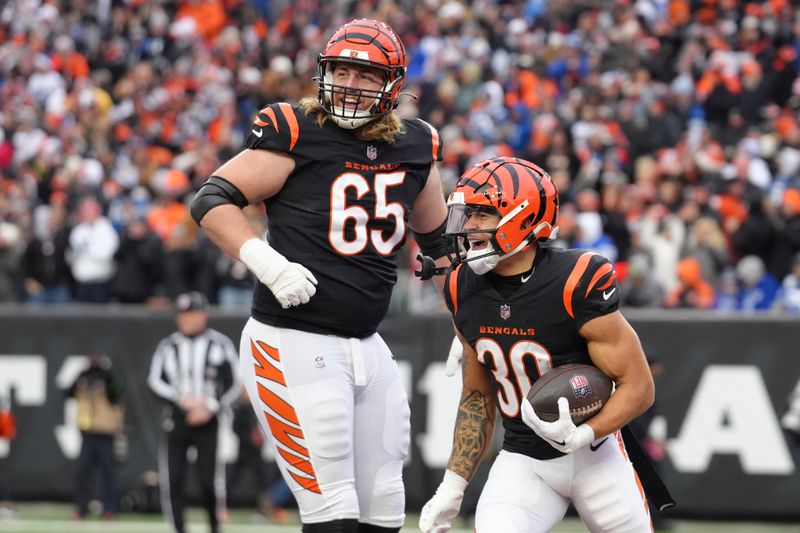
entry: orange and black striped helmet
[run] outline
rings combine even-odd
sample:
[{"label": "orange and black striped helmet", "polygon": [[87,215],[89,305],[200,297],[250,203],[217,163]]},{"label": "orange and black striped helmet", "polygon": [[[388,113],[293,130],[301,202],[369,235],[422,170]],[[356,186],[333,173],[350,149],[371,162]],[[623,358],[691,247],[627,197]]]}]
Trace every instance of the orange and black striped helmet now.
[{"label": "orange and black striped helmet", "polygon": [[[350,129],[358,127],[394,109],[404,82],[408,62],[405,47],[400,39],[389,25],[379,21],[367,19],[357,19],[343,25],[332,36],[318,58],[319,90],[319,100],[325,110],[340,126]],[[354,88],[334,83],[333,73],[336,63],[344,62],[378,70],[384,80],[382,88],[376,91]],[[365,110],[363,105],[357,105],[353,108],[348,108],[343,105],[336,106],[335,94],[347,94],[349,98],[357,98],[359,103],[363,101],[373,102]]]},{"label": "orange and black striped helmet", "polygon": [[[447,243],[451,261],[459,263],[496,254],[501,259],[522,250],[531,243],[554,238],[557,231],[559,200],[557,186],[547,172],[529,161],[512,157],[498,157],[477,163],[463,174],[448,199],[448,219],[444,237]],[[478,212],[486,212],[500,217],[497,228],[491,231],[482,230],[464,230],[464,224]],[[492,233],[491,245],[486,254],[467,254],[470,248],[469,234]]]}]

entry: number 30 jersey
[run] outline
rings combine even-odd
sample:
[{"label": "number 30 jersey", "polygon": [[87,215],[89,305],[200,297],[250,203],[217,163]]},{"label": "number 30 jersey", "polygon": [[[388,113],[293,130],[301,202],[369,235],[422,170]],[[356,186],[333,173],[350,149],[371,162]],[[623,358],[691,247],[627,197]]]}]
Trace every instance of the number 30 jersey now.
[{"label": "number 30 jersey", "polygon": [[571,363],[592,364],[585,339],[579,334],[580,328],[591,319],[616,311],[619,306],[619,286],[612,266],[603,256],[580,250],[564,250],[540,246],[535,258],[533,274],[522,274],[516,282],[520,287],[508,297],[504,297],[492,281],[493,274],[477,275],[468,266],[462,265],[448,275],[445,286],[445,301],[452,314],[456,328],[476,351],[479,362],[493,376],[496,383],[498,407],[501,413],[505,432],[503,449],[539,459],[547,459],[563,455],[525,426],[520,413],[521,402],[534,382],[551,368]]},{"label": "number 30 jersey", "polygon": [[[245,141],[246,148],[281,152],[293,158],[295,166],[281,190],[266,201],[269,224],[268,242],[290,261],[300,263],[311,271],[318,281],[316,293],[307,304],[283,310],[268,289],[261,284],[257,284],[252,310],[253,318],[268,324],[318,333],[364,338],[374,333],[387,312],[392,289],[396,281],[396,255],[408,236],[407,222],[414,202],[426,183],[433,164],[442,158],[442,146],[436,129],[421,120],[403,120],[404,132],[392,143],[359,140],[351,133],[329,120],[319,127],[316,113],[306,114],[303,109],[284,102],[267,106],[259,112]],[[271,169],[264,169],[265,178]]]}]

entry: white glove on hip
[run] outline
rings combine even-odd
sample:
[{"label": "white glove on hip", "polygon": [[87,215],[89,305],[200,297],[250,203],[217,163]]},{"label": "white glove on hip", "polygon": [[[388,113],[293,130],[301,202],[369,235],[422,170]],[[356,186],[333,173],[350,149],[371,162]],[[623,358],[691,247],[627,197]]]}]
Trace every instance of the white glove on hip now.
[{"label": "white glove on hip", "polygon": [[239,252],[239,258],[258,279],[262,283],[268,287],[283,309],[307,303],[315,293],[317,281],[311,272],[303,266],[297,263],[290,262],[281,254],[272,248],[266,241],[256,238],[251,238],[241,245]]},{"label": "white glove on hip", "polygon": [[420,515],[419,526],[420,530],[426,533],[445,533],[450,530],[453,520],[457,517],[468,481],[459,475],[447,469],[442,482],[434,495],[424,506]]},{"label": "white glove on hip", "polygon": [[454,337],[454,338],[450,348],[446,362],[445,372],[446,376],[451,377],[455,375],[461,364],[463,356],[463,346],[458,336]]},{"label": "white glove on hip", "polygon": [[527,398],[522,401],[521,415],[525,424],[552,446],[563,453],[570,454],[586,446],[595,440],[594,430],[588,424],[574,425],[569,412],[569,402],[564,396],[558,399],[559,419],[554,422],[541,421]]}]

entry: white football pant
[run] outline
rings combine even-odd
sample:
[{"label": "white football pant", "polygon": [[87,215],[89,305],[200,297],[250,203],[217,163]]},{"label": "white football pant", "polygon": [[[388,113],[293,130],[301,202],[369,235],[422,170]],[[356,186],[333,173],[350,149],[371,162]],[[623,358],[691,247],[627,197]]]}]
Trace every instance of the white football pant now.
[{"label": "white football pant", "polygon": [[476,510],[476,533],[547,533],[563,519],[571,501],[590,532],[637,533],[653,531],[647,503],[638,478],[625,452],[620,433],[616,433],[591,444],[596,447],[594,451],[587,446],[572,454],[549,460],[537,460],[520,454],[501,451],[491,469]]},{"label": "white football pant", "polygon": [[400,527],[404,521],[405,496],[401,470],[410,445],[410,412],[407,396],[402,386],[397,366],[388,347],[377,333],[364,340],[317,334],[266,325],[250,318],[243,330],[240,347],[240,362],[242,378],[263,430],[275,445],[278,464],[298,503],[302,522],[310,524],[342,519],[352,519],[382,527]]}]

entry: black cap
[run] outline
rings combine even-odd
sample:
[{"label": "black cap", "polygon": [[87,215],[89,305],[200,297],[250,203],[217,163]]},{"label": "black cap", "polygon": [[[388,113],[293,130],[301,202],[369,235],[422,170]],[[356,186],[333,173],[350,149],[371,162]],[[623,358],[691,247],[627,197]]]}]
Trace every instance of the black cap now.
[{"label": "black cap", "polygon": [[175,307],[178,312],[197,311],[197,310],[206,311],[209,305],[208,301],[205,295],[196,291],[180,294],[175,301]]}]

